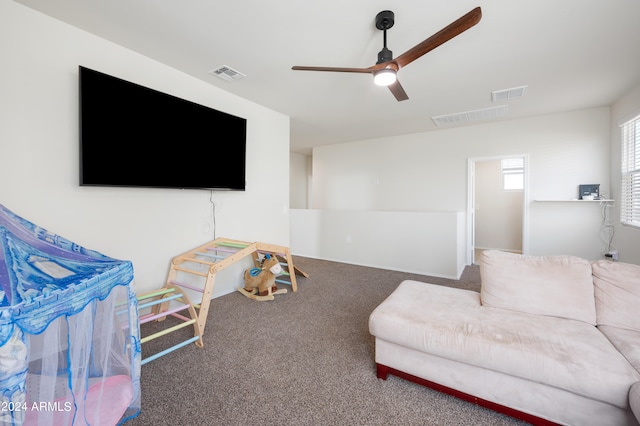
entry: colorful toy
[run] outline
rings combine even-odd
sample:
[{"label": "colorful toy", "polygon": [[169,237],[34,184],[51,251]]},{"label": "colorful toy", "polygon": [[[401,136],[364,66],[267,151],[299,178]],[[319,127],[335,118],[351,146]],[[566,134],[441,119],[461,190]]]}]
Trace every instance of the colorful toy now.
[{"label": "colorful toy", "polygon": [[0,425],[115,425],[137,416],[140,410],[140,352],[137,302],[133,286],[133,266],[131,262],[112,258],[81,246],[32,223],[0,205]]},{"label": "colorful toy", "polygon": [[281,274],[283,270],[276,255],[270,253],[266,253],[261,263],[261,267],[256,267],[251,269],[247,269],[244,274],[245,287],[238,290],[246,296],[258,301],[274,300],[273,294],[285,294],[287,289],[278,289],[276,285],[276,277]]}]

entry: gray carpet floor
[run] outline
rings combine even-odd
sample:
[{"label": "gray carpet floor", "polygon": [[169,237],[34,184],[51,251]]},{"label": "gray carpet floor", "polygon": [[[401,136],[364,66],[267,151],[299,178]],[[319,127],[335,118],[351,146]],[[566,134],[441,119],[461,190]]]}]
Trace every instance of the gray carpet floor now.
[{"label": "gray carpet floor", "polygon": [[[294,265],[311,275],[307,278],[298,277],[298,291],[276,296],[273,302],[255,302],[236,292],[212,300],[204,337],[204,349],[191,344],[143,366],[141,374],[142,412],[138,416],[126,425],[452,425],[521,425],[525,423],[392,376],[385,381],[376,378],[374,359],[374,340],[368,331],[368,318],[371,311],[389,295],[403,279],[411,279],[479,291],[480,282],[478,266],[468,266],[460,280],[451,280],[299,257],[294,257]],[[193,336],[188,328],[143,344],[143,358]],[[140,328],[143,336],[165,328],[175,319],[168,318],[164,323],[147,323]]]}]

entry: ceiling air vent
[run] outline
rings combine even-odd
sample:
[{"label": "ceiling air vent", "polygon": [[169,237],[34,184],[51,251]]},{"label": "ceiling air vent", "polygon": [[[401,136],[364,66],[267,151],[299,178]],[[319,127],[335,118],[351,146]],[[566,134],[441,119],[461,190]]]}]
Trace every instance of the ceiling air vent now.
[{"label": "ceiling air vent", "polygon": [[226,81],[233,81],[241,79],[247,76],[238,71],[231,68],[225,65],[224,65],[209,71],[209,74],[214,75]]},{"label": "ceiling air vent", "polygon": [[492,92],[492,102],[498,102],[520,97],[524,96],[526,94],[528,86],[524,86],[516,87],[508,89],[500,90]]},{"label": "ceiling air vent", "polygon": [[470,111],[432,117],[433,122],[438,126],[459,124],[471,121],[475,121],[493,119],[503,117],[507,115],[508,106],[503,105],[501,106],[493,107]]}]

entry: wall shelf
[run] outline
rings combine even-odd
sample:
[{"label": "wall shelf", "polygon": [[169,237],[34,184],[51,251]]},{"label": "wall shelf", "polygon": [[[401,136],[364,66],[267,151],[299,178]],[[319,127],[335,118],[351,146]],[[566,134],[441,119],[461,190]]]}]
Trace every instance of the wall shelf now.
[{"label": "wall shelf", "polygon": [[533,201],[536,202],[543,202],[564,203],[612,203],[616,200],[609,199],[587,200],[570,199],[566,200],[544,199],[537,199]]}]

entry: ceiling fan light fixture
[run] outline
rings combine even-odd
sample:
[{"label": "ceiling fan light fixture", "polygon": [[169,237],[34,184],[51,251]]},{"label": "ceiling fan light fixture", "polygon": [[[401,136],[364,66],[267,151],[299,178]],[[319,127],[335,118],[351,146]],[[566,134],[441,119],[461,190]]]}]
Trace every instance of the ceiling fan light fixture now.
[{"label": "ceiling fan light fixture", "polygon": [[434,34],[393,59],[392,51],[387,48],[387,32],[394,24],[395,17],[393,11],[385,10],[377,14],[375,21],[377,29],[383,31],[383,48],[378,54],[378,60],[375,65],[364,68],[329,67],[307,66],[293,66],[292,70],[322,71],[373,74],[375,85],[387,86],[397,101],[404,101],[409,99],[404,89],[396,77],[396,72],[446,42],[466,31],[478,23],[482,16],[481,7],[477,7]]},{"label": "ceiling fan light fixture", "polygon": [[397,77],[396,75],[396,71],[392,69],[384,69],[377,71],[374,75],[374,83],[379,86],[388,86],[396,82]]}]

